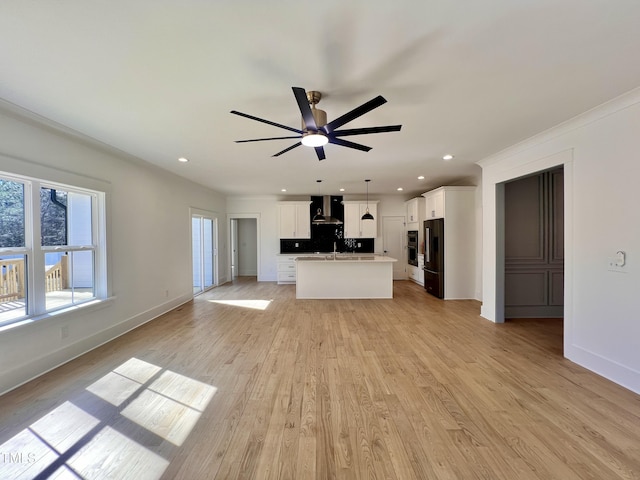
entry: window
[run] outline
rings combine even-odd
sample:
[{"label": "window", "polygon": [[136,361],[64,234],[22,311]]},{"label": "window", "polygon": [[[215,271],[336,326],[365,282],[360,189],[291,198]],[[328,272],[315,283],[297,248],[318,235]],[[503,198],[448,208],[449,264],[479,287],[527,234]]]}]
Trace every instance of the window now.
[{"label": "window", "polygon": [[0,327],[26,318],[31,318],[85,302],[106,297],[106,281],[104,229],[104,193],[51,183],[29,178],[12,177],[0,175]]}]

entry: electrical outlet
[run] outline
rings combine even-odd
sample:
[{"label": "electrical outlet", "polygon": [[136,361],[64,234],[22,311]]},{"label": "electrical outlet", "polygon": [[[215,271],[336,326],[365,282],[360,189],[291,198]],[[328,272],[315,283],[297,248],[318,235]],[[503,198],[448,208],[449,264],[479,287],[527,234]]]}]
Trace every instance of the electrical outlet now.
[{"label": "electrical outlet", "polygon": [[626,264],[627,266],[626,256],[626,252],[622,251],[618,251],[615,256],[608,259],[608,263],[607,268],[609,271],[625,273],[627,272]]},{"label": "electrical outlet", "polygon": [[168,298],[169,294],[169,290],[165,290],[165,298]]},{"label": "electrical outlet", "polygon": [[69,326],[65,325],[61,327],[60,331],[61,339],[64,339],[68,337],[69,336],[69,332],[68,327]]},{"label": "electrical outlet", "polygon": [[617,264],[616,263],[615,259],[609,259],[608,263],[607,268],[608,271],[615,272],[626,273],[627,270],[626,270],[625,266],[621,266]]}]

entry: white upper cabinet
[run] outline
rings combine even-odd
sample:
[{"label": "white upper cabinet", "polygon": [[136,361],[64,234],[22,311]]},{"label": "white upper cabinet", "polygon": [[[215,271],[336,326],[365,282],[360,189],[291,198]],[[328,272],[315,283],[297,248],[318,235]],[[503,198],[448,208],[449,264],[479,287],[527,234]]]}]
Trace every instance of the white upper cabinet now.
[{"label": "white upper cabinet", "polygon": [[425,213],[425,199],[421,197],[416,197],[405,202],[406,212],[406,224],[407,230],[418,230],[421,237],[422,235],[421,231],[423,222],[426,218]]},{"label": "white upper cabinet", "polygon": [[408,224],[416,223],[420,220],[418,219],[419,211],[418,205],[420,198],[414,198],[405,202],[406,208],[406,220]]},{"label": "white upper cabinet", "polygon": [[[363,202],[359,201],[343,201],[344,209],[344,238],[377,238],[377,205],[378,201]],[[374,220],[362,220],[361,218],[366,212],[368,204],[369,213],[374,216]]]},{"label": "white upper cabinet", "polygon": [[279,202],[278,207],[278,224],[279,238],[284,239],[308,239],[311,237],[310,206],[311,201],[293,201],[289,202]]},{"label": "white upper cabinet", "polygon": [[441,188],[422,194],[425,198],[426,212],[426,219],[439,218],[444,218],[445,214],[445,191]]}]

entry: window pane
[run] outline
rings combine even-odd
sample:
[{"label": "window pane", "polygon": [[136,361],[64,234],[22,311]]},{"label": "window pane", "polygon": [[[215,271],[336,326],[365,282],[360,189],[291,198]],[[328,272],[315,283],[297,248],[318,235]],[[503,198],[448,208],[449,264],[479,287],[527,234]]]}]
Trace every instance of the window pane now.
[{"label": "window pane", "polygon": [[26,256],[22,255],[8,255],[4,256],[0,256],[0,325],[4,322],[22,317],[27,314],[26,303],[26,291],[27,287],[26,268]]},{"label": "window pane", "polygon": [[214,281],[213,276],[213,220],[204,217],[203,222],[203,251],[204,285],[205,288],[211,287]]},{"label": "window pane", "polygon": [[40,196],[41,206],[41,220],[42,246],[50,246],[71,245],[75,246],[84,245],[92,245],[92,195],[72,192],[51,188],[41,188]]},{"label": "window pane", "polygon": [[56,246],[63,245],[67,245],[67,197],[66,192],[58,191],[54,189],[45,188],[41,188],[40,194],[41,224],[41,231],[42,245]]},{"label": "window pane", "polygon": [[13,247],[25,247],[25,218],[24,195],[24,185],[21,183],[0,179],[0,248]]},{"label": "window pane", "polygon": [[75,252],[49,252],[45,254],[45,273],[46,307],[47,311],[79,303],[94,298],[94,251],[77,251]]}]

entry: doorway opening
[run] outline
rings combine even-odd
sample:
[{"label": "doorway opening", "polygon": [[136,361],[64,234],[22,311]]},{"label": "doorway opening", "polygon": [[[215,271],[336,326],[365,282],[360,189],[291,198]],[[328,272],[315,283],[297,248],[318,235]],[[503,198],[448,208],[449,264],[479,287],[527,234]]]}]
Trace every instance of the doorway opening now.
[{"label": "doorway opening", "polygon": [[230,275],[231,281],[235,281],[240,277],[255,277],[258,281],[260,278],[260,251],[259,247],[260,229],[259,214],[228,214],[229,228],[229,240],[230,248],[229,257]]},{"label": "doorway opening", "polygon": [[562,352],[563,337],[551,334],[563,331],[564,299],[564,170],[561,166],[509,181],[502,185],[503,260],[502,269],[504,282],[503,297],[504,320],[524,329],[529,325],[537,332],[540,327],[539,322],[547,322],[549,336],[546,344],[553,352],[558,348]]}]

